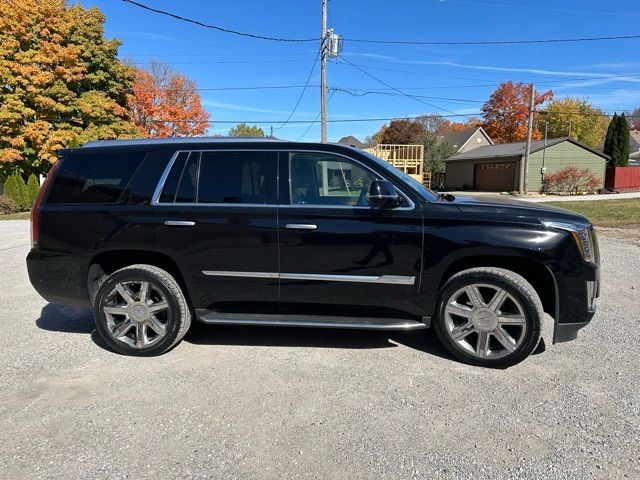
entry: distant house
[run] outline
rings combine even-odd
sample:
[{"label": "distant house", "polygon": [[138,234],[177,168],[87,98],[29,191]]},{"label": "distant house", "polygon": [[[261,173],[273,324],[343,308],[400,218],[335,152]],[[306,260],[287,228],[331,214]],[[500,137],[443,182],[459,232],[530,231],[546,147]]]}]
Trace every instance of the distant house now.
[{"label": "distant house", "polygon": [[640,131],[632,130],[631,133],[631,141],[630,139],[631,147],[631,151],[629,165],[640,166]]},{"label": "distant house", "polygon": [[494,143],[486,133],[482,127],[476,127],[454,132],[450,132],[442,136],[441,139],[457,148],[457,153],[463,153],[480,147],[493,145]]},{"label": "distant house", "polygon": [[351,136],[346,136],[341,138],[337,143],[339,144],[351,146],[359,148],[362,148],[366,145],[355,137],[350,135]]},{"label": "distant house", "polygon": [[[517,191],[523,179],[520,178],[520,166],[524,159],[526,142],[510,143],[484,146],[458,153],[445,161],[446,177],[445,185],[449,189],[470,189],[484,191]],[[539,191],[542,186],[543,177],[542,168],[546,168],[547,173],[563,169],[568,166],[574,166],[591,170],[594,176],[604,181],[606,164],[608,157],[602,153],[572,139],[563,137],[545,141],[532,141],[529,165],[528,191]]]}]

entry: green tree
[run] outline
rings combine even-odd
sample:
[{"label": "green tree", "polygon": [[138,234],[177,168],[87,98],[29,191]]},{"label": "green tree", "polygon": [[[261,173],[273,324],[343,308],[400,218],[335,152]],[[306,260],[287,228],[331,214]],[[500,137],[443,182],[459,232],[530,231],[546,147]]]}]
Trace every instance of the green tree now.
[{"label": "green tree", "polygon": [[435,135],[430,134],[424,137],[422,141],[424,148],[424,170],[433,173],[431,174],[439,173],[444,171],[444,161],[457,153],[457,148],[454,146]]},{"label": "green tree", "polygon": [[0,2],[0,119],[0,177],[16,171],[22,174],[45,173],[55,161],[57,150],[71,144],[81,144],[88,140],[139,135],[138,130],[130,120],[125,99],[133,84],[133,70],[117,60],[118,40],[104,39],[104,15],[95,7],[86,9],[79,4],[67,7],[65,0],[13,0]]},{"label": "green tree", "polygon": [[35,174],[31,174],[28,178],[26,186],[29,202],[29,206],[33,206],[34,203],[40,189],[40,184],[38,179]]},{"label": "green tree", "polygon": [[228,136],[233,137],[264,137],[264,131],[260,128],[256,126],[252,126],[245,123],[240,123],[235,126],[228,131]]},{"label": "green tree", "polygon": [[28,210],[31,206],[27,189],[27,187],[22,177],[18,174],[13,174],[6,179],[5,186],[5,195],[13,199],[16,203],[19,209],[22,211]]},{"label": "green tree", "polygon": [[15,175],[11,175],[6,178],[4,185],[4,195],[10,198],[18,205],[18,201],[20,197],[19,188],[16,182]]},{"label": "green tree", "polygon": [[611,146],[611,164],[614,166],[627,166],[631,149],[630,142],[630,130],[628,122],[624,113],[617,118],[617,123],[612,137]]},{"label": "green tree", "polygon": [[543,123],[548,121],[548,133],[550,137],[559,137],[568,136],[593,148],[601,144],[607,130],[607,119],[603,111],[595,107],[586,99],[568,97],[563,99],[551,100],[541,119]]},{"label": "green tree", "polygon": [[612,152],[612,142],[615,130],[616,130],[618,122],[618,116],[616,111],[614,115],[609,123],[605,138],[603,152],[607,155],[611,156]]}]

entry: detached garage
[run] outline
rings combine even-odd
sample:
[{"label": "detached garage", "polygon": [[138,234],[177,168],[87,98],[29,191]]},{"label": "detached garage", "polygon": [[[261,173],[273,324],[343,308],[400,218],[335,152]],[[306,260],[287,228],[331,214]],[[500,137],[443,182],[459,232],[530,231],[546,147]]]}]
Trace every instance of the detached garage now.
[{"label": "detached garage", "polygon": [[[526,142],[517,142],[479,147],[469,151],[459,153],[445,161],[446,179],[446,188],[455,190],[502,191],[514,191],[519,189],[520,181],[520,166],[524,159]],[[549,140],[532,142],[529,165],[528,184],[529,191],[540,191],[544,177],[543,168],[549,173],[571,166],[590,169],[594,176],[604,182],[607,156],[576,141],[568,138],[559,138]]]}]

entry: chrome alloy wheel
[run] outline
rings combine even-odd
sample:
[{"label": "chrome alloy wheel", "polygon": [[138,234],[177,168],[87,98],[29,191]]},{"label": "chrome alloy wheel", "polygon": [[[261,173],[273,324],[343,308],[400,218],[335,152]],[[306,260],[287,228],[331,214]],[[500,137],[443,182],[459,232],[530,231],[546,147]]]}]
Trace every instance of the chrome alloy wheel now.
[{"label": "chrome alloy wheel", "polygon": [[501,288],[493,285],[485,284],[472,284],[458,290],[450,298],[445,308],[445,319],[446,331],[453,343],[463,351],[478,358],[498,358],[506,356],[514,352],[522,343],[526,337],[527,327],[526,317],[520,303],[511,295]]},{"label": "chrome alloy wheel", "polygon": [[166,336],[170,311],[170,307],[164,294],[157,288],[147,281],[125,281],[117,284],[107,296],[102,309],[105,314],[108,332],[114,340],[136,348],[145,348],[157,343]]}]

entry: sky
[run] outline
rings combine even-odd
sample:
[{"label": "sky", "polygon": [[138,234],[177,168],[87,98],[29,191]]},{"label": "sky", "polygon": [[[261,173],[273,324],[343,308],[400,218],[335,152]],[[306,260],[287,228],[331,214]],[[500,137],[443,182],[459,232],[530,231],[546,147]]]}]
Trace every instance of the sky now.
[{"label": "sky", "polygon": [[[639,35],[640,10],[634,0],[599,1],[511,0],[329,0],[327,25],[344,39],[342,54],[327,65],[328,103],[328,141],[336,141],[347,134],[362,139],[380,129],[384,119],[433,113],[475,115],[498,84],[504,81],[534,82],[538,90],[553,90],[556,97],[585,97],[608,113],[640,107],[640,39],[592,42],[515,45],[401,45],[354,42],[358,39],[434,41],[441,42],[539,39]],[[319,141],[320,124],[291,122],[317,120],[320,107],[320,67],[316,59],[320,42],[278,42],[242,37],[205,28],[160,15],[119,0],[81,0],[84,6],[97,6],[107,15],[106,36],[122,40],[119,56],[142,66],[153,57],[169,63],[198,83],[204,107],[210,112],[210,134],[226,134],[234,121],[255,122],[268,134],[271,126],[275,137],[290,140]],[[273,1],[139,0],[152,7],[225,28],[266,36],[304,39],[320,37],[321,0],[287,0]],[[288,124],[284,122],[294,110],[308,77],[310,82]],[[238,87],[273,87],[266,89],[243,90]],[[450,119],[464,122],[463,116]]]}]

